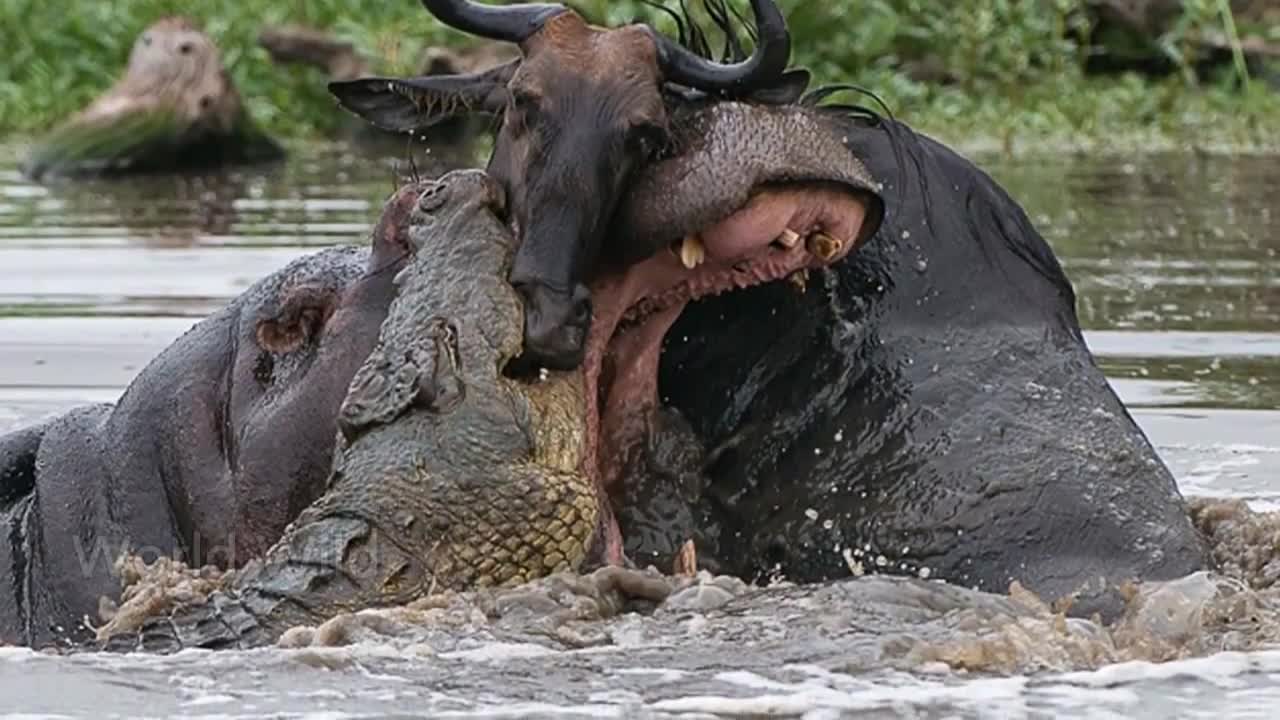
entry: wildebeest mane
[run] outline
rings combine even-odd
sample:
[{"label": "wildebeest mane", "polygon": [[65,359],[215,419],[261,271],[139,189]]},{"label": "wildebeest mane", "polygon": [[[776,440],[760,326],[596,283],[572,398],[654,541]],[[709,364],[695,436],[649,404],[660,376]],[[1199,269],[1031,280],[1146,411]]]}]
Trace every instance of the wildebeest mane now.
[{"label": "wildebeest mane", "polygon": [[[710,34],[688,0],[676,0],[675,7],[663,0],[640,0],[643,4],[670,18],[675,24],[677,42],[693,53],[707,60],[726,64],[742,62],[751,55],[744,45],[744,38],[753,43],[759,39],[754,24],[748,20],[736,6],[727,0],[700,0],[697,4],[701,7],[712,32],[721,35],[723,44],[718,52],[713,48]],[[808,107],[853,113],[873,121],[880,119],[879,113],[865,106],[822,104],[832,95],[839,92],[852,91],[870,98],[891,120],[893,116],[887,105],[872,91],[856,84],[840,83],[812,88],[795,100],[786,100],[785,104],[795,103]],[[750,96],[746,99],[769,103],[769,97],[763,94]]]}]

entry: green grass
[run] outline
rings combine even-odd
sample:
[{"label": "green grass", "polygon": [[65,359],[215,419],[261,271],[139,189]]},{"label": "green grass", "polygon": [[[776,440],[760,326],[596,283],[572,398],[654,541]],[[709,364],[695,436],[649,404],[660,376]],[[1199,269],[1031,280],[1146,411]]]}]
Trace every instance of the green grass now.
[{"label": "green grass", "polygon": [[[795,63],[811,68],[820,82],[856,82],[879,93],[898,117],[951,142],[1016,149],[1033,148],[1271,147],[1280,137],[1280,94],[1230,64],[1217,78],[1198,79],[1188,71],[1157,82],[1133,77],[1089,79],[1082,74],[1083,52],[1066,31],[1080,22],[1079,0],[977,0],[965,3],[938,3],[931,0],[782,0],[796,39]],[[44,132],[109,86],[124,65],[134,39],[149,24],[165,14],[184,13],[200,19],[222,49],[227,64],[255,119],[281,140],[311,138],[333,131],[342,120],[316,71],[274,66],[255,42],[263,25],[299,21],[331,30],[383,62],[380,72],[410,72],[425,46],[465,44],[469,40],[433,21],[415,0],[207,0],[197,3],[157,0],[86,1],[0,0],[0,44],[6,56],[0,67],[0,133],[25,136]],[[1164,50],[1175,58],[1186,52],[1185,38],[1198,29],[1254,31],[1220,12],[1222,0],[1189,0],[1187,15],[1164,41]],[[659,17],[636,2],[585,0],[573,3],[597,19],[618,24],[638,16]],[[947,71],[953,81],[946,85],[914,81],[900,70],[903,61],[923,60]]]}]

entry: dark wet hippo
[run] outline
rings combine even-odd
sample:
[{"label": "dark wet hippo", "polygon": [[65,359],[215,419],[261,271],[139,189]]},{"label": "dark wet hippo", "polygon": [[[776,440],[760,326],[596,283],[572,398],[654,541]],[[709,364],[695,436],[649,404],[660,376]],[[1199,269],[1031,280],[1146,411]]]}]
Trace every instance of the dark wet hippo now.
[{"label": "dark wet hippo", "polygon": [[[791,110],[827,129],[829,152],[848,151],[882,181],[886,218],[874,237],[831,268],[811,275],[804,293],[776,284],[694,302],[666,334],[658,385],[664,401],[679,411],[712,451],[703,506],[704,542],[737,573],[815,580],[845,576],[853,569],[917,574],[1001,593],[1014,579],[1046,597],[1060,597],[1093,580],[1168,579],[1201,570],[1209,562],[1171,475],[1093,361],[1075,316],[1075,295],[1052,251],[1014,200],[992,179],[954,152],[899,123],[845,110]],[[723,135],[786,140],[786,133],[768,111],[743,107]],[[1079,602],[1078,611],[1096,610],[1097,603]]]},{"label": "dark wet hippo", "polygon": [[503,190],[482,171],[454,171],[424,188],[408,234],[417,252],[414,261],[396,277],[397,295],[383,324],[377,346],[356,373],[337,419],[341,434],[327,491],[290,526],[279,543],[206,602],[182,607],[172,616],[150,620],[137,632],[118,633],[108,645],[116,649],[174,650],[189,647],[244,647],[269,642],[293,625],[321,622],[346,610],[403,604],[437,590],[509,585],[580,567],[594,543],[603,500],[591,475],[583,379],[580,370],[518,380],[504,375],[507,363],[521,353],[523,320],[519,296],[506,280],[515,250],[514,237],[498,215],[505,211]]},{"label": "dark wet hippo", "polygon": [[115,404],[80,408],[44,424],[0,437],[0,514],[8,531],[0,548],[0,594],[0,641],[39,645],[61,636],[83,634],[82,618],[96,617],[99,597],[119,594],[119,582],[110,571],[122,549],[226,567],[239,565],[266,550],[303,508],[320,495],[329,471],[337,412],[355,371],[375,345],[379,326],[394,295],[393,277],[410,255],[401,220],[414,205],[415,194],[405,191],[392,198],[368,248],[335,248],[298,260],[255,284],[227,307],[199,323],[149,364]]},{"label": "dark wet hippo", "polygon": [[[751,2],[759,42],[750,56],[735,46],[732,14],[720,0],[705,3],[729,37],[730,64],[713,62],[707,47],[680,46],[643,25],[597,28],[561,5],[519,4],[500,9],[461,0],[423,0],[439,19],[466,32],[520,44],[522,59],[485,73],[451,78],[371,79],[330,86],[347,107],[384,128],[413,131],[468,109],[502,116],[489,168],[509,187],[522,242],[512,276],[525,294],[528,360],[551,368],[583,363],[600,428],[600,471],[638,560],[671,553],[692,531],[725,571],[817,581],[863,571],[919,574],[1002,592],[1013,579],[1050,598],[1070,593],[1095,580],[1159,579],[1188,574],[1208,562],[1173,479],[1096,367],[1077,325],[1072,288],[1052,252],[1016,203],[989,177],[949,149],[864,109],[825,104],[835,88],[808,90],[808,72],[785,71],[791,42],[779,8],[767,0]],[[687,447],[680,434],[696,438],[710,452],[706,474],[646,470],[656,445]],[[691,513],[635,513],[652,504],[625,483],[657,478],[649,497],[699,497]],[[1085,601],[1076,610],[1117,606]],[[655,432],[677,438],[654,443]]]},{"label": "dark wet hippo", "polygon": [[[669,413],[675,409],[711,453],[692,525],[722,571],[814,582],[864,571],[916,574],[1001,593],[1015,580],[1052,600],[1094,582],[1175,578],[1206,567],[1208,559],[1172,477],[1102,375],[1081,336],[1072,287],[1051,250],[1013,199],[991,178],[953,151],[899,123],[848,108],[772,107],[722,103],[707,108],[699,127],[716,141],[660,165],[636,186],[621,221],[665,207],[696,205],[724,190],[665,196],[658,190],[673,177],[692,185],[691,167],[714,189],[743,180],[741,155],[754,152],[757,164],[787,165],[812,152],[856,158],[880,182],[886,217],[874,236],[832,267],[809,274],[804,291],[777,282],[693,302],[676,318],[658,313],[625,332],[652,338],[630,348],[630,363],[645,366],[648,388],[633,375],[627,389],[641,388],[651,405],[655,386]],[[1075,607],[1077,612],[1119,610],[1117,598],[1094,583]],[[654,248],[689,231],[672,219],[668,237],[616,237]],[[671,263],[661,254],[629,269],[620,285],[653,275],[654,263]],[[622,395],[603,410],[642,407],[645,399]],[[734,278],[726,271],[699,288],[728,288]],[[669,538],[663,547],[629,549],[668,552],[683,538]],[[644,507],[645,498],[630,497],[631,508]]]}]

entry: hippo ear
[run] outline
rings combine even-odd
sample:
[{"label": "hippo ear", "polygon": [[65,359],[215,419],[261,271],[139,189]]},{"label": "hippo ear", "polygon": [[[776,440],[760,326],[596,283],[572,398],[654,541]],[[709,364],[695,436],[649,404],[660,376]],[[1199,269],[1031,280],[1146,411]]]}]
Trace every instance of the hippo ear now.
[{"label": "hippo ear", "polygon": [[42,425],[22,429],[0,436],[0,511],[7,510],[13,503],[32,492],[35,488],[36,466],[37,455],[47,426]]},{"label": "hippo ear", "polygon": [[506,106],[508,94],[507,85],[520,61],[518,59],[480,73],[426,76],[405,79],[389,78],[367,78],[329,83],[328,88],[338,99],[341,106],[381,129],[394,132],[417,132],[455,116],[471,113],[497,114]]},{"label": "hippo ear", "polygon": [[259,320],[255,329],[255,339],[260,348],[271,353],[282,354],[293,352],[310,343],[318,337],[335,310],[337,298],[332,290],[314,287],[302,287],[290,290],[274,316]]}]

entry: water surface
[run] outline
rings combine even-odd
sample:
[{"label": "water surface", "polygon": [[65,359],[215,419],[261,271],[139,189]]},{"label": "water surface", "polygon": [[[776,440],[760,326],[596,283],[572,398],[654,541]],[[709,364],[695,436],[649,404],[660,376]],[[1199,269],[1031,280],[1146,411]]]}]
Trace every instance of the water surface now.
[{"label": "water surface", "polygon": [[[722,714],[824,718],[862,710],[876,717],[1155,717],[1268,716],[1280,701],[1280,653],[1227,654],[1160,665],[1126,664],[1083,673],[974,678],[883,672],[834,673],[826,661],[755,664],[744,658],[664,655],[664,666],[638,669],[601,651],[555,654],[499,645],[477,655],[419,657],[374,645],[342,650],[332,664],[278,650],[159,658],[45,657],[22,650],[0,651],[0,687],[7,710],[64,717],[285,716],[332,717],[554,715],[638,717],[707,717]],[[1187,494],[1242,498],[1258,509],[1280,509],[1280,242],[1271,230],[1273,198],[1280,197],[1280,172],[1274,157],[1159,156],[978,159],[1018,199],[1055,249],[1077,289],[1080,319],[1102,367]],[[393,185],[395,160],[374,161],[344,146],[301,147],[284,167],[192,178],[159,178],[35,186],[18,176],[13,148],[0,150],[0,433],[87,402],[113,401],[136,373],[174,338],[260,277],[324,245],[360,242]]]}]

